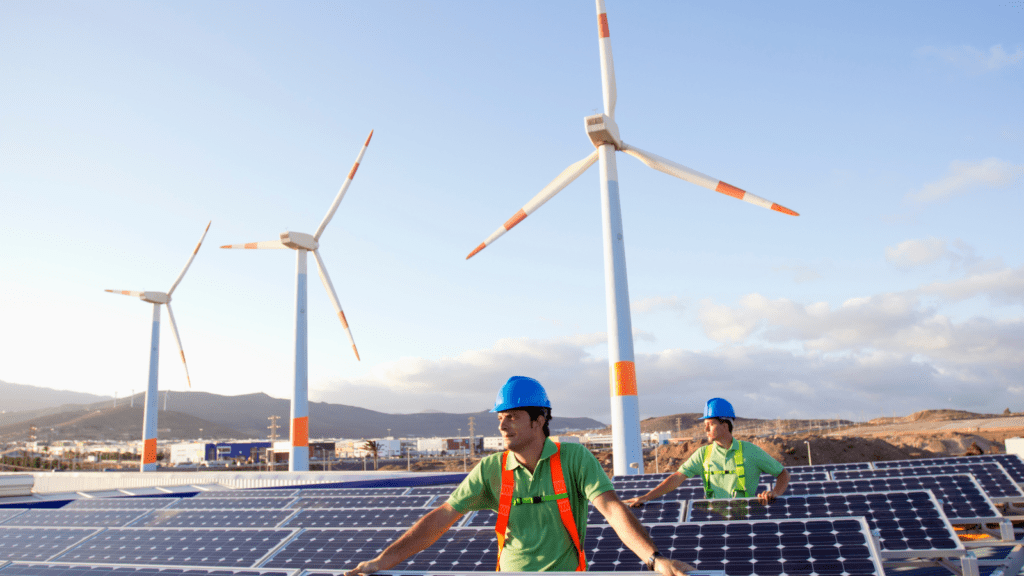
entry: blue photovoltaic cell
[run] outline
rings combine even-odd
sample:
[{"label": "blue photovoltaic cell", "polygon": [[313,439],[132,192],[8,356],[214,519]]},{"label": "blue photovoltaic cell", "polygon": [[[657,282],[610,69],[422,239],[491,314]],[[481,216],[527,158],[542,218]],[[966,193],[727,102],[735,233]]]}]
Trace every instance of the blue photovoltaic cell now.
[{"label": "blue photovoltaic cell", "polygon": [[[704,490],[702,486],[680,486],[680,487],[657,499],[654,501],[679,501],[701,499],[705,498]],[[622,489],[616,488],[615,492],[621,500],[625,500],[647,494],[651,490],[644,488],[626,488]],[[757,491],[759,493],[768,489],[768,485],[764,484],[760,484]]]},{"label": "blue photovoltaic cell", "polygon": [[755,499],[703,500],[691,502],[687,519],[691,521],[780,520],[807,518],[829,518],[863,516],[871,529],[879,529],[882,550],[886,552],[911,551],[916,556],[931,552],[945,556],[954,551],[961,553],[965,550],[929,491],[909,491],[859,494],[842,494],[822,496],[788,496],[766,506]]},{"label": "blue photovoltaic cell", "polygon": [[301,490],[299,496],[304,497],[331,496],[398,496],[403,495],[408,491],[408,487],[365,487],[361,488],[313,488]]},{"label": "blue photovoltaic cell", "polygon": [[[879,562],[869,543],[870,538],[862,519],[844,519],[731,522],[727,523],[693,523],[654,525],[649,527],[652,539],[665,556],[692,564],[699,570],[724,570],[726,574],[741,576],[777,576],[782,574],[861,575],[882,574]],[[638,571],[642,569],[641,561],[623,545],[611,527],[588,527],[584,547],[587,551],[591,571]]]},{"label": "blue photovoltaic cell", "polygon": [[290,507],[303,509],[314,508],[393,508],[426,507],[435,497],[431,495],[418,495],[416,496],[397,496],[393,497],[379,496],[329,496],[301,497]]},{"label": "blue photovoltaic cell", "polygon": [[981,455],[934,458],[877,462],[874,468],[896,468],[940,465],[949,464],[960,464],[978,462],[995,462],[1001,464],[1014,481],[1019,483],[1024,482],[1024,462],[1017,454],[985,454]]},{"label": "blue photovoltaic cell", "polygon": [[0,526],[25,526],[80,527],[113,527],[124,526],[146,513],[142,510],[78,510],[56,509],[32,509],[16,517],[0,522]]},{"label": "blue photovoltaic cell", "polygon": [[328,528],[408,528],[429,511],[423,508],[345,509],[336,509],[322,508],[301,510],[281,527]]},{"label": "blue photovoltaic cell", "polygon": [[169,508],[177,510],[204,510],[227,509],[285,509],[297,499],[290,497],[261,497],[248,498],[190,498],[181,500]]},{"label": "blue photovoltaic cell", "polygon": [[[685,502],[679,501],[664,501],[656,500],[637,508],[630,508],[631,512],[644,524],[660,522],[677,522],[682,521],[682,515]],[[497,513],[492,510],[480,510],[473,513],[463,525],[467,527],[494,527],[497,520]],[[588,525],[595,524],[606,524],[606,518],[592,505],[588,505]]]},{"label": "blue photovoltaic cell", "polygon": [[872,463],[868,462],[858,462],[856,463],[842,463],[828,464],[810,465],[788,466],[785,468],[792,473],[797,472],[813,472],[824,471],[831,472],[837,470],[847,470],[868,469],[872,469]]},{"label": "blue photovoltaic cell", "polygon": [[835,480],[862,478],[874,478],[900,476],[912,476],[954,474],[972,474],[990,498],[1005,498],[1024,497],[1019,487],[999,464],[994,462],[976,462],[965,464],[952,464],[929,466],[919,466],[900,468],[883,468],[871,470],[849,471],[838,471],[833,474]]},{"label": "blue photovoltaic cell", "polygon": [[0,561],[46,561],[76,543],[98,531],[97,529],[83,528],[47,528],[25,527],[5,527],[0,530]]},{"label": "blue photovoltaic cell", "polygon": [[74,500],[66,505],[61,509],[68,510],[150,510],[166,508],[178,502],[181,498],[159,497],[119,497],[117,498],[102,498]]},{"label": "blue photovoltaic cell", "polygon": [[199,493],[193,498],[230,498],[273,497],[283,497],[294,496],[298,494],[299,490],[294,488],[286,489],[244,489],[222,490],[213,490]]},{"label": "blue photovoltaic cell", "polygon": [[53,560],[62,562],[139,565],[194,565],[206,567],[252,567],[272,550],[293,534],[295,530],[273,529],[166,529],[122,528],[106,530],[77,545]]},{"label": "blue photovoltaic cell", "polygon": [[332,569],[337,570],[354,568],[361,561],[371,559],[404,533],[404,529],[308,529],[298,535],[262,564],[261,568],[297,569]]},{"label": "blue photovoltaic cell", "polygon": [[4,576],[205,576],[291,576],[290,572],[283,571],[245,570],[234,570],[221,568],[213,569],[207,569],[192,567],[151,567],[80,565],[46,563],[42,564],[27,564],[15,563],[0,569],[0,573]]},{"label": "blue photovoltaic cell", "polygon": [[953,521],[960,519],[996,519],[1001,516],[972,475],[964,474],[955,475],[923,476],[914,476],[847,480],[819,483],[795,483],[790,485],[786,492],[787,496],[798,495],[845,494],[869,492],[887,492],[905,490],[931,490],[939,501],[947,518]]},{"label": "blue photovoltaic cell", "polygon": [[235,510],[160,510],[147,513],[143,518],[132,524],[132,527],[167,528],[271,528],[276,527],[292,515],[296,514],[294,510],[239,509]]}]

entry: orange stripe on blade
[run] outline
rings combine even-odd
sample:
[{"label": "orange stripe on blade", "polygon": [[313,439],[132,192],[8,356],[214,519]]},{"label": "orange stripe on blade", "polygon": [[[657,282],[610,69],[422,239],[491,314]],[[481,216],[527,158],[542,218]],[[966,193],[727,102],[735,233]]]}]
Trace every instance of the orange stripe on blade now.
[{"label": "orange stripe on blade", "polygon": [[636,396],[637,394],[635,371],[635,366],[634,362],[628,361],[615,362],[611,369],[611,391],[613,396]]},{"label": "orange stripe on blade", "polygon": [[344,311],[338,311],[338,316],[341,321],[343,325],[343,327],[347,329],[349,326],[347,322],[347,320],[343,312]]},{"label": "orange stripe on blade", "polygon": [[356,172],[359,166],[359,162],[355,162],[348,176],[348,179],[351,180],[353,179]]},{"label": "orange stripe on blade", "polygon": [[471,252],[466,258],[467,261],[469,259],[478,253],[486,247],[486,243],[482,243],[472,251]]},{"label": "orange stripe on blade", "polygon": [[308,432],[308,417],[299,417],[292,420],[292,431],[293,445],[300,447],[307,447],[309,435]]},{"label": "orange stripe on blade", "polygon": [[357,361],[361,361],[361,359],[355,345],[353,343],[353,350],[357,359]]},{"label": "orange stripe on blade", "polygon": [[724,182],[720,181],[718,185],[715,190],[718,192],[734,197],[741,200],[743,199],[746,193],[744,190],[738,188]]},{"label": "orange stripe on blade", "polygon": [[250,242],[252,243],[248,243],[244,244],[244,248],[247,249],[257,249],[257,242]]},{"label": "orange stripe on blade", "polygon": [[602,38],[606,38],[610,37],[609,27],[606,13],[601,13],[599,16],[599,36]]},{"label": "orange stripe on blade", "polygon": [[157,462],[157,438],[153,438],[144,440],[143,464],[152,464]]},{"label": "orange stripe on blade", "polygon": [[504,229],[509,230],[515,226],[527,217],[527,215],[524,210],[521,209],[512,217],[504,224]]},{"label": "orange stripe on blade", "polygon": [[373,135],[373,130],[371,130],[371,131],[365,143],[364,142],[364,147],[367,146],[368,146]]},{"label": "orange stripe on blade", "polygon": [[771,209],[785,214],[795,216],[799,216],[798,213],[783,206],[773,203]]}]

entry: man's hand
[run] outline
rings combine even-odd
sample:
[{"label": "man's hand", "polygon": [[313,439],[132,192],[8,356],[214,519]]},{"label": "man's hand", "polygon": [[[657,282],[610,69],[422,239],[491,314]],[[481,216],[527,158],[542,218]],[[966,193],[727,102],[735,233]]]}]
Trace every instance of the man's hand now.
[{"label": "man's hand", "polygon": [[777,497],[776,493],[772,490],[767,490],[757,495],[757,497],[761,504],[766,504],[771,503],[775,501]]},{"label": "man's hand", "polygon": [[654,569],[664,576],[681,576],[697,569],[692,566],[682,561],[670,559],[663,556],[655,558]]},{"label": "man's hand", "polygon": [[646,503],[646,502],[643,498],[639,496],[637,497],[631,498],[623,501],[624,504],[631,507],[639,507]]},{"label": "man's hand", "polygon": [[368,575],[377,572],[380,568],[376,560],[377,559],[362,562],[351,570],[345,573],[345,576],[351,576]]}]

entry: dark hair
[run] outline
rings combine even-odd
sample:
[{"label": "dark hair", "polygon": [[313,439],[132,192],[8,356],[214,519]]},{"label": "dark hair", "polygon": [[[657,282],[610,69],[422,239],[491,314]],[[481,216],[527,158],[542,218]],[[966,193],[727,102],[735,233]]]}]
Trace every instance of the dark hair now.
[{"label": "dark hair", "polygon": [[546,407],[540,407],[531,406],[519,408],[528,413],[531,421],[536,421],[538,417],[543,416],[545,417],[545,422],[543,426],[543,431],[546,437],[550,437],[549,424],[552,418],[551,413],[551,409]]},{"label": "dark hair", "polygon": [[733,423],[731,419],[723,418],[716,418],[719,422],[723,422],[727,424],[729,431],[731,435],[733,431]]}]

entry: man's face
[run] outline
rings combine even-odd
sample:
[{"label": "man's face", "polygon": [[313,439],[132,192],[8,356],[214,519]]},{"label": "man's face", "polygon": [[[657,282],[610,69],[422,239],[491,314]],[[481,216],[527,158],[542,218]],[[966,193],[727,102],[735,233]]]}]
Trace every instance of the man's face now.
[{"label": "man's face", "polygon": [[729,436],[729,431],[728,424],[716,418],[709,418],[704,421],[704,429],[709,442],[725,442]]},{"label": "man's face", "polygon": [[499,429],[507,449],[514,451],[521,449],[537,439],[537,435],[543,436],[543,416],[531,422],[529,414],[526,410],[518,409],[512,409],[498,413],[498,419]]}]

